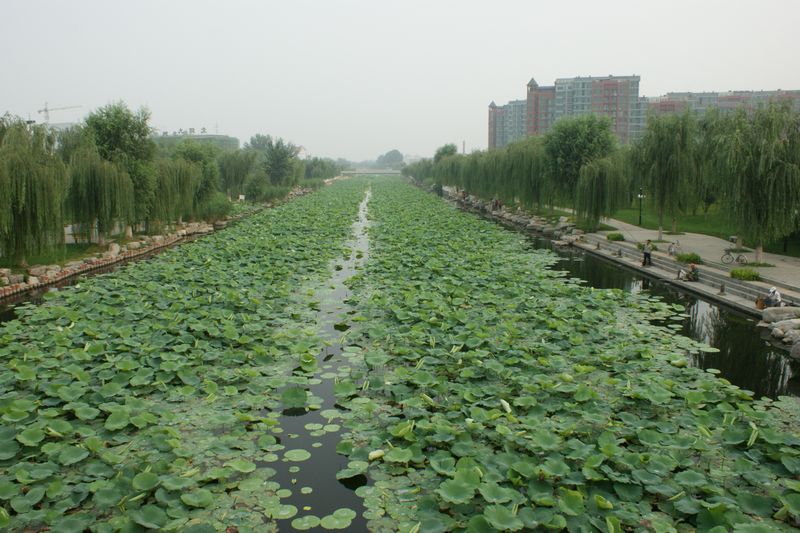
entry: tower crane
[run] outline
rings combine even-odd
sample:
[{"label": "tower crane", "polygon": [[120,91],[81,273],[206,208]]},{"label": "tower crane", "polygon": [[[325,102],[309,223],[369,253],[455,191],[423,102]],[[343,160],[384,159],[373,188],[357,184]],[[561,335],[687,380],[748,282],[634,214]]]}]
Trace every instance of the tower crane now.
[{"label": "tower crane", "polygon": [[69,109],[73,109],[82,107],[81,105],[73,106],[66,106],[53,108],[49,108],[47,102],[45,102],[44,108],[37,111],[38,113],[43,114],[45,123],[49,123],[50,119],[50,112],[53,111],[65,110]]}]

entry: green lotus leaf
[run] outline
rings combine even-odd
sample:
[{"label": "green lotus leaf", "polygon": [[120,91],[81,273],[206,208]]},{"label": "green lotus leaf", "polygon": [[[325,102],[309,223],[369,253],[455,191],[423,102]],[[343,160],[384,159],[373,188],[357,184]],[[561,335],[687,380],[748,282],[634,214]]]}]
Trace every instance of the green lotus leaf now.
[{"label": "green lotus leaf", "polygon": [[307,393],[305,389],[298,387],[288,387],[281,393],[281,401],[285,408],[302,408],[306,406],[307,397]]},{"label": "green lotus leaf", "polygon": [[355,395],[357,391],[357,387],[352,381],[348,380],[342,380],[334,385],[334,394],[338,397],[349,397]]},{"label": "green lotus leaf", "polygon": [[536,430],[531,433],[529,438],[531,443],[538,448],[545,450],[555,450],[560,448],[562,440],[559,436],[549,431],[543,430]]},{"label": "green lotus leaf", "polygon": [[522,521],[507,507],[499,505],[492,505],[486,507],[482,515],[490,525],[501,531],[517,531],[523,529],[524,525]]},{"label": "green lotus leaf", "polygon": [[28,428],[17,435],[16,438],[19,442],[27,446],[35,446],[41,442],[44,438],[45,434],[43,430],[38,428]]},{"label": "green lotus leaf", "polygon": [[413,451],[409,448],[394,447],[384,454],[383,460],[389,462],[404,463],[408,463],[413,457]]},{"label": "green lotus leaf", "polygon": [[76,417],[82,420],[92,420],[96,418],[100,414],[100,410],[92,407],[86,406],[75,408],[74,412]]},{"label": "green lotus leaf", "polygon": [[248,473],[253,472],[256,468],[256,464],[252,462],[248,461],[244,459],[237,459],[227,462],[223,465],[233,469],[241,473]]},{"label": "green lotus leaf", "polygon": [[21,486],[17,484],[10,481],[0,481],[0,499],[7,500],[19,494]]},{"label": "green lotus leaf", "polygon": [[320,519],[320,525],[323,529],[332,530],[341,530],[349,528],[351,524],[352,520],[344,519],[331,514],[325,516]]},{"label": "green lotus leaf", "polygon": [[159,507],[152,505],[145,505],[139,509],[132,509],[127,512],[132,521],[144,527],[152,529],[159,529],[167,523],[168,518],[166,512]]},{"label": "green lotus leaf", "polygon": [[180,491],[186,489],[195,485],[197,483],[190,477],[186,477],[173,475],[171,476],[167,476],[161,479],[161,482],[164,488],[171,491]]},{"label": "green lotus leaf", "polygon": [[679,473],[674,476],[674,480],[683,486],[692,487],[697,487],[702,486],[708,483],[706,477],[700,473],[692,470],[687,470]]},{"label": "green lotus leaf", "polygon": [[320,518],[316,516],[312,515],[305,515],[305,516],[293,519],[291,523],[292,528],[296,530],[306,530],[314,528],[320,525]]},{"label": "green lotus leaf", "polygon": [[128,411],[118,410],[111,413],[107,418],[104,424],[107,430],[113,431],[117,431],[122,429],[129,425],[130,421]]},{"label": "green lotus leaf", "polygon": [[468,485],[462,481],[454,480],[447,480],[440,484],[438,489],[436,489],[436,493],[446,501],[451,503],[458,504],[468,503],[473,498],[475,491],[475,487]]},{"label": "green lotus leaf", "polygon": [[213,503],[214,499],[213,493],[206,489],[198,489],[188,493],[182,494],[180,498],[182,502],[188,506],[198,508],[204,508],[209,506]]},{"label": "green lotus leaf", "polygon": [[583,514],[585,510],[584,501],[584,495],[580,492],[562,488],[559,492],[558,505],[559,510],[563,513],[570,516],[579,516]]},{"label": "green lotus leaf", "polygon": [[85,513],[79,513],[64,517],[63,517],[53,522],[51,527],[52,531],[62,533],[82,533],[87,529],[94,520],[91,516]]},{"label": "green lotus leaf", "polygon": [[293,449],[285,452],[284,456],[287,460],[296,462],[300,462],[308,460],[311,456],[311,453],[306,450],[302,449]]},{"label": "green lotus leaf", "polygon": [[429,459],[431,468],[438,473],[443,475],[452,476],[455,474],[455,466],[456,462],[454,458],[448,454],[431,456]]},{"label": "green lotus leaf", "polygon": [[18,452],[20,448],[16,441],[12,440],[5,440],[0,442],[0,461],[7,460],[13,458]]},{"label": "green lotus leaf", "polygon": [[790,513],[796,517],[800,517],[800,493],[789,493],[780,496],[780,500],[787,508]]},{"label": "green lotus leaf", "polygon": [[156,487],[159,483],[159,476],[151,472],[141,472],[134,476],[132,483],[134,489],[140,491],[149,491]]},{"label": "green lotus leaf", "polygon": [[485,500],[490,503],[503,503],[511,501],[518,494],[515,490],[504,487],[502,487],[496,483],[492,482],[485,482],[480,484],[478,490]]},{"label": "green lotus leaf", "polygon": [[742,492],[736,496],[736,501],[744,512],[764,517],[772,515],[776,503],[775,498]]},{"label": "green lotus leaf", "polygon": [[62,465],[71,465],[81,461],[89,456],[90,452],[84,448],[73,446],[67,446],[60,452],[58,459]]}]

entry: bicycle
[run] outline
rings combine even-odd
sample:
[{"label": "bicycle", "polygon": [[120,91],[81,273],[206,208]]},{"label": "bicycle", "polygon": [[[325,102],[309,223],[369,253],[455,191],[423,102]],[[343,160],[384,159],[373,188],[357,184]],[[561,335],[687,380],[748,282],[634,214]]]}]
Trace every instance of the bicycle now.
[{"label": "bicycle", "polygon": [[739,264],[747,264],[747,259],[744,254],[738,253],[734,256],[732,252],[733,249],[725,249],[725,253],[722,255],[721,259],[722,263],[726,264],[730,264],[734,261]]}]

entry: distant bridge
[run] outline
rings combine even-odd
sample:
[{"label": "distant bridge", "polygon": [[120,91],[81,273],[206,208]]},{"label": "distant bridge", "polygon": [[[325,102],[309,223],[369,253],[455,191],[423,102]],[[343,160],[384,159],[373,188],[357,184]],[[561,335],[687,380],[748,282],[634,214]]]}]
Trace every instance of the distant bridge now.
[{"label": "distant bridge", "polygon": [[342,172],[343,175],[401,175],[401,171],[393,169],[384,169],[366,168],[364,169],[359,169],[343,171]]}]

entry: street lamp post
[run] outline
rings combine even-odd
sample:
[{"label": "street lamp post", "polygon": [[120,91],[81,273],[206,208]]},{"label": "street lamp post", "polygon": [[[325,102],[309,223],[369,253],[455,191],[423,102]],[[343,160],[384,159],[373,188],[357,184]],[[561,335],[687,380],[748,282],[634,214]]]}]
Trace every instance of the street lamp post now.
[{"label": "street lamp post", "polygon": [[643,190],[640,186],[639,193],[637,196],[639,200],[639,221],[638,225],[642,227],[642,202],[645,197],[644,193],[643,195]]}]

